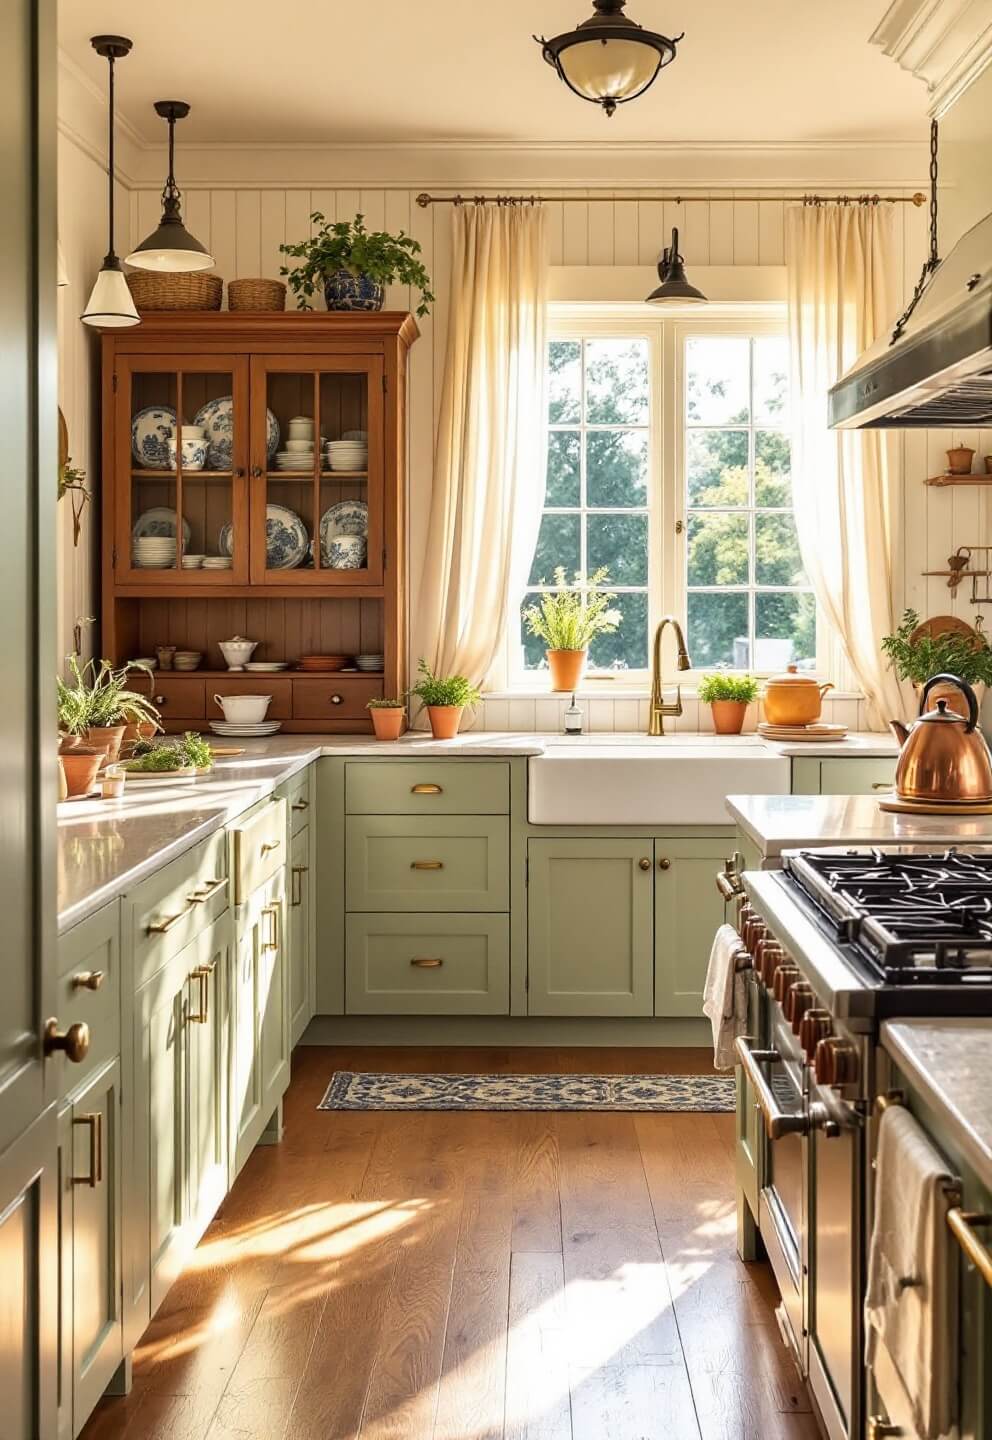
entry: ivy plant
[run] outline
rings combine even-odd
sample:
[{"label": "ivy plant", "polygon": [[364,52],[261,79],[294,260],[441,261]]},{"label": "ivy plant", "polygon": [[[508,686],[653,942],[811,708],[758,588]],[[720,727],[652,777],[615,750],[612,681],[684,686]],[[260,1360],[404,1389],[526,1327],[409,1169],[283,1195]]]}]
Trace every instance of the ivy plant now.
[{"label": "ivy plant", "polygon": [[328,222],[321,212],[315,211],[310,216],[313,232],[309,238],[296,244],[282,244],[279,250],[302,263],[295,266],[282,265],[280,273],[286,277],[301,310],[311,310],[310,300],[328,276],[343,269],[356,277],[363,275],[383,285],[396,284],[410,286],[420,292],[417,316],[426,316],[435,297],[431,290],[431,277],[419,257],[422,248],[419,242],[401,230],[398,235],[365,229],[363,214],[357,213],[353,221]]}]

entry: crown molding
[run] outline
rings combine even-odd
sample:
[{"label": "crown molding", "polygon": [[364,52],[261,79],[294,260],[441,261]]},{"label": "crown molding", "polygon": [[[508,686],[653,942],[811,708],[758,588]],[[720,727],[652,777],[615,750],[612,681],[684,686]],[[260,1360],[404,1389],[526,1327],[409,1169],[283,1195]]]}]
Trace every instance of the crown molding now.
[{"label": "crown molding", "polygon": [[869,39],[904,69],[926,84],[929,96],[929,113],[938,120],[954,105],[992,61],[992,0],[894,0]]},{"label": "crown molding", "polygon": [[[57,128],[63,137],[105,170],[107,166],[107,94],[93,78],[60,50],[58,57],[58,71]],[[129,189],[136,184],[145,147],[140,135],[121,115],[118,108],[115,118],[115,178]]]}]

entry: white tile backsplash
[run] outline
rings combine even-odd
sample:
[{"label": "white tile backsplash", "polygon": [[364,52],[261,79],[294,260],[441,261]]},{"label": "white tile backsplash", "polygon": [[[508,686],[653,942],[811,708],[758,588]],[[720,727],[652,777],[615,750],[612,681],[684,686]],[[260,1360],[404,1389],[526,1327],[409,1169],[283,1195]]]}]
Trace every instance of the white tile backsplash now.
[{"label": "white tile backsplash", "polygon": [[[500,695],[485,698],[478,708],[472,727],[478,730],[549,733],[562,732],[564,711],[569,702],[567,695],[538,697]],[[643,696],[629,695],[608,699],[579,694],[577,704],[583,710],[584,730],[602,732],[643,732],[647,730],[649,702]],[[836,697],[829,695],[824,698],[821,718],[825,722],[846,724],[851,731],[865,731],[868,726],[866,701],[850,695]],[[683,716],[665,719],[668,733],[713,733],[711,708],[691,695],[683,695]],[[748,707],[744,730],[751,733],[764,715],[760,700]]]}]

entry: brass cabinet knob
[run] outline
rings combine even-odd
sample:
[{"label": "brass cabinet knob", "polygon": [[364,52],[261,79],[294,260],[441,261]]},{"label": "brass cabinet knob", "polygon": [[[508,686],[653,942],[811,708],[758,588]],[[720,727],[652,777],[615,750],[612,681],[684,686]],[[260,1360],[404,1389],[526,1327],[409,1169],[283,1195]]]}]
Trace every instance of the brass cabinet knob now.
[{"label": "brass cabinet knob", "polygon": [[167,697],[161,694],[153,695],[153,701],[156,706],[160,708],[167,703]]},{"label": "brass cabinet knob", "polygon": [[44,1027],[43,1048],[46,1058],[59,1051],[63,1052],[71,1063],[81,1063],[88,1055],[90,1044],[90,1027],[84,1022],[72,1023],[64,1032],[60,1032],[58,1018],[50,1018]]},{"label": "brass cabinet knob", "polygon": [[331,695],[330,702],[333,705],[340,705],[343,701],[343,697],[339,694],[336,693]]},{"label": "brass cabinet knob", "polygon": [[639,868],[643,871],[649,871],[651,868],[651,860],[647,857],[642,857],[638,862]]},{"label": "brass cabinet knob", "polygon": [[657,862],[659,870],[665,871],[671,868],[671,860],[667,857],[660,857]]},{"label": "brass cabinet knob", "polygon": [[251,468],[251,474],[252,478],[259,478],[264,474],[262,467],[256,465]]},{"label": "brass cabinet knob", "polygon": [[444,962],[442,958],[438,957],[415,957],[410,960],[411,967],[423,969],[437,969],[442,967]]},{"label": "brass cabinet knob", "polygon": [[71,984],[74,989],[85,989],[91,991],[96,991],[100,989],[104,981],[105,976],[102,970],[79,972],[72,977]]},{"label": "brass cabinet knob", "polygon": [[310,807],[310,802],[305,799],[300,799],[292,803],[292,810],[300,812],[308,810]]}]

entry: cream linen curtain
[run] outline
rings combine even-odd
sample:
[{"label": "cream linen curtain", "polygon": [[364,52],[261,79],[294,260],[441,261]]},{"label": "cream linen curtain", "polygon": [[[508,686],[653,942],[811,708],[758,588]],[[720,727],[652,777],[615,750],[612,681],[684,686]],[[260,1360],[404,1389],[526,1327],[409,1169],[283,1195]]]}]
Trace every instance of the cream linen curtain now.
[{"label": "cream linen curtain", "polygon": [[440,672],[462,674],[476,682],[501,681],[500,657],[512,606],[524,586],[535,543],[543,499],[543,400],[545,352],[547,251],[545,212],[539,207],[468,206],[453,210],[453,249],[447,347],[435,451],[433,485],[423,575],[413,623],[414,659],[421,654]]},{"label": "cream linen curtain", "polygon": [[894,627],[893,558],[902,536],[901,469],[896,435],[885,431],[830,431],[827,427],[827,391],[894,318],[899,300],[894,259],[892,206],[828,205],[790,208],[786,217],[786,251],[793,390],[793,465],[796,516],[802,557],[820,606],[844,650],[857,682],[868,699],[871,728],[883,729],[888,718],[913,714],[911,692],[899,686],[880,649],[880,640]]}]

